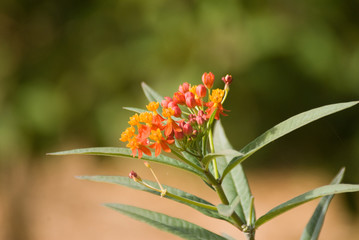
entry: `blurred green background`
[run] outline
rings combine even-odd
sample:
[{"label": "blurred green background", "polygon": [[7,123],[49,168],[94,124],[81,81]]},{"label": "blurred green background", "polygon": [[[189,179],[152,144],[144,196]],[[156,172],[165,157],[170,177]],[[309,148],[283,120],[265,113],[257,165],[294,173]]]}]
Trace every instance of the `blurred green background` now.
[{"label": "blurred green background", "polygon": [[[217,85],[221,86],[220,78],[229,72],[235,78],[225,108],[230,109],[230,116],[222,120],[234,147],[240,148],[266,130],[293,115],[322,105],[359,99],[359,2],[355,0],[337,1],[333,0],[295,1],[275,0],[271,1],[157,0],[109,0],[105,1],[93,0],[84,1],[74,0],[1,0],[0,5],[0,167],[2,183],[6,182],[6,172],[24,162],[28,168],[40,165],[45,161],[44,153],[72,148],[96,146],[117,146],[120,134],[126,125],[129,113],[121,108],[127,106],[142,107],[146,102],[139,85],[144,81],[163,95],[171,95],[183,81],[200,84],[202,72],[212,71],[216,75]],[[347,166],[346,181],[359,183],[359,110],[355,107],[312,124],[289,135],[261,151],[244,165],[248,168],[284,168],[293,169],[303,166],[322,168],[334,175],[343,166]],[[351,199],[351,208],[355,211],[355,200]]]}]

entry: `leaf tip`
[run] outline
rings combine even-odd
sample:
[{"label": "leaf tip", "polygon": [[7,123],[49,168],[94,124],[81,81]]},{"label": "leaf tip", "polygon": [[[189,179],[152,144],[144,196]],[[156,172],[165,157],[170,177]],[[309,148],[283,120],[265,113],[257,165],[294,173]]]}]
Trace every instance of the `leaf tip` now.
[{"label": "leaf tip", "polygon": [[90,177],[86,176],[75,176],[76,179],[85,180],[86,180]]},{"label": "leaf tip", "polygon": [[63,155],[62,152],[53,152],[51,153],[47,153],[45,154],[51,156],[58,155]]}]

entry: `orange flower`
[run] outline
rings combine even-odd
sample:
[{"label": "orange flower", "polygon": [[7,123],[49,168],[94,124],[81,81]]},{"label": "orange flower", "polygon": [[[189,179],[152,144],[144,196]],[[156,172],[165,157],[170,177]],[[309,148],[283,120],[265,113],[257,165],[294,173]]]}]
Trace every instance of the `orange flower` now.
[{"label": "orange flower", "polygon": [[164,108],[162,114],[163,116],[167,118],[167,125],[166,123],[164,130],[165,128],[165,134],[167,137],[171,135],[174,131],[179,132],[183,131],[182,130],[177,124],[171,117],[173,116],[175,112],[174,111],[172,108]]},{"label": "orange flower", "polygon": [[132,150],[132,156],[135,157],[138,151],[138,157],[140,160],[144,153],[149,156],[153,155],[152,154],[151,151],[145,146],[149,145],[149,141],[147,138],[145,139],[138,138],[138,136],[135,136],[131,139],[129,139],[129,143],[125,146]]},{"label": "orange flower", "polygon": [[214,103],[221,103],[222,100],[224,95],[224,90],[220,89],[214,89],[216,90],[212,90],[212,92],[210,96],[209,97],[210,101]]},{"label": "orange flower", "polygon": [[148,125],[152,125],[153,115],[152,113],[148,112],[144,112],[140,113],[139,117],[139,121],[147,124]]},{"label": "orange flower", "polygon": [[162,124],[162,123],[164,120],[157,112],[158,107],[159,109],[159,103],[157,102],[151,102],[145,107],[150,111],[152,111],[152,119],[151,124],[147,124],[150,125],[155,131],[155,129],[160,128],[161,130],[165,127]]},{"label": "orange flower", "polygon": [[224,116],[226,116],[228,115],[223,112],[229,110],[224,109],[221,103],[216,103],[210,102],[205,105],[208,107],[206,111],[207,114],[206,114],[205,118],[208,120],[216,109],[217,109],[216,113],[215,114],[215,119],[218,120],[219,120],[220,114]]},{"label": "orange flower", "polygon": [[159,103],[157,102],[151,102],[147,105],[146,106],[146,107],[148,110],[153,112],[154,114],[157,113],[157,109],[159,108]]},{"label": "orange flower", "polygon": [[221,103],[222,100],[224,95],[224,90],[220,89],[214,89],[216,90],[212,90],[212,92],[210,96],[209,95],[210,101],[205,105],[209,108],[206,111],[206,119],[209,119],[215,110],[217,109],[215,116],[215,120],[219,120],[220,114],[226,116],[228,115],[223,113],[224,111],[228,111],[223,108],[223,107]]},{"label": "orange flower", "polygon": [[128,122],[131,126],[140,125],[139,115],[136,113],[136,114],[130,117],[130,121]]},{"label": "orange flower", "polygon": [[171,144],[175,141],[172,139],[167,139],[167,140],[163,137],[161,132],[160,129],[156,129],[158,130],[152,130],[151,132],[150,139],[155,141],[156,142],[149,146],[150,148],[154,148],[155,150],[155,156],[157,156],[161,153],[161,149],[166,152],[171,152],[171,150],[168,145],[169,144]]},{"label": "orange flower", "polygon": [[214,82],[214,78],[215,78],[213,74],[214,73],[209,72],[209,73],[204,72],[206,73],[203,73],[202,77],[202,81],[206,88],[208,89],[212,88]]},{"label": "orange flower", "polygon": [[121,136],[120,141],[124,142],[129,141],[129,139],[135,135],[135,129],[132,125],[131,127],[129,127],[123,132],[122,132]]}]

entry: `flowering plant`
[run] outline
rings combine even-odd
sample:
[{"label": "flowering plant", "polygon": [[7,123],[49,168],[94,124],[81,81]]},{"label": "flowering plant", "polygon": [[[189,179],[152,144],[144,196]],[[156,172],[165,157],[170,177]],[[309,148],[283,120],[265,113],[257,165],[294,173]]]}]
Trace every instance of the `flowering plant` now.
[{"label": "flowering plant", "polygon": [[[193,86],[186,82],[180,85],[178,91],[174,93],[172,97],[162,97],[147,85],[142,82],[142,88],[149,102],[145,109],[125,107],[135,114],[129,118],[129,127],[122,132],[120,141],[127,143],[125,148],[111,147],[78,149],[53,153],[53,155],[80,154],[86,154],[125,157],[143,159],[147,167],[153,172],[148,162],[155,162],[173,166],[196,175],[207,184],[209,188],[216,192],[221,203],[215,205],[201,198],[178,189],[160,184],[155,175],[156,182],[144,180],[134,171],[130,172],[129,177],[117,176],[84,176],[79,178],[97,181],[119,184],[132,188],[158,195],[163,198],[167,198],[189,206],[210,217],[226,221],[245,234],[246,239],[255,239],[255,232],[261,225],[283,213],[299,205],[318,198],[322,198],[313,215],[303,232],[301,239],[317,239],[329,204],[334,194],[348,192],[359,191],[359,185],[340,183],[344,173],[343,168],[329,185],[320,187],[298,196],[277,206],[258,218],[255,213],[254,200],[244,171],[241,163],[261,148],[296,129],[316,120],[355,105],[358,101],[328,105],[307,111],[285,120],[267,131],[238,151],[232,149],[219,119],[229,111],[224,109],[223,105],[229,92],[233,76],[227,75],[222,78],[224,85],[223,89],[213,89],[214,77],[213,73],[204,73],[202,77],[202,84]],[[220,240],[233,239],[227,235],[221,236],[192,223],[160,213],[132,206],[121,204],[107,204],[105,205],[133,218],[140,220],[160,229],[177,235],[185,239],[195,240],[200,239],[216,239]],[[171,157],[163,153],[171,153],[175,157]]]}]

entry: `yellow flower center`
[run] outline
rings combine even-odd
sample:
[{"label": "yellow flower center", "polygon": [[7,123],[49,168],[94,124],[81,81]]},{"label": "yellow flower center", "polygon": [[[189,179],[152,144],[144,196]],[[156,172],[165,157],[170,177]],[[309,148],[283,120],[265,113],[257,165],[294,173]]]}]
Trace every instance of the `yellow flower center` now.
[{"label": "yellow flower center", "polygon": [[138,142],[136,138],[136,136],[135,136],[131,139],[129,139],[129,143],[125,146],[133,150],[134,149],[138,149],[140,144]]},{"label": "yellow flower center", "polygon": [[130,138],[135,135],[135,129],[132,125],[131,127],[129,127],[123,132],[122,132],[121,136],[120,141],[124,142],[129,141]]},{"label": "yellow flower center", "polygon": [[222,100],[224,95],[224,90],[220,89],[217,89],[213,90],[209,98],[210,98],[210,102],[211,101],[214,103],[221,103]]},{"label": "yellow flower center", "polygon": [[174,115],[174,110],[171,108],[164,108],[162,112],[163,117],[169,118]]},{"label": "yellow flower center", "polygon": [[136,112],[136,114],[130,117],[130,121],[128,123],[132,126],[138,125],[140,121],[139,118],[139,116]]},{"label": "yellow flower center", "polygon": [[157,129],[155,130],[151,130],[150,140],[151,138],[153,141],[160,142],[162,139],[162,134],[160,130],[161,129]]},{"label": "yellow flower center", "polygon": [[150,125],[151,123],[152,125],[152,121],[153,117],[152,113],[148,112],[142,112],[139,116],[139,121],[142,122],[143,122]]},{"label": "yellow flower center", "polygon": [[159,107],[159,103],[157,102],[150,102],[147,106],[146,104],[146,108],[150,111],[154,112],[154,114]]}]

